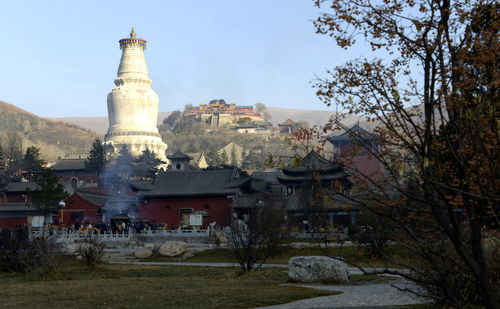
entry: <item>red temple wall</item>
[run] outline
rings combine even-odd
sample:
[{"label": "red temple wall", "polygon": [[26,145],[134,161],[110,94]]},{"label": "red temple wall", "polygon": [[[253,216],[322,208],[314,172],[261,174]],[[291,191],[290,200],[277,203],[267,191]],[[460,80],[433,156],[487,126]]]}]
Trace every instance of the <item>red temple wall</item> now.
[{"label": "red temple wall", "polygon": [[216,221],[218,225],[225,226],[230,225],[231,213],[231,199],[223,198],[201,198],[197,199],[152,199],[143,201],[140,206],[138,216],[141,218],[147,219],[152,223],[166,223],[169,227],[174,229],[178,227],[184,216],[178,212],[180,208],[192,208],[194,212],[201,211],[205,211],[208,213],[208,217],[203,217],[203,226],[206,227],[211,222]]},{"label": "red temple wall", "polygon": [[100,208],[96,206],[81,198],[78,194],[75,194],[66,200],[66,205],[63,210],[59,212],[59,218],[63,213],[63,222],[61,223],[67,224],[72,223],[74,224],[78,222],[70,219],[73,213],[79,213],[83,214],[83,218],[81,222],[87,224],[89,223],[93,225],[102,221],[102,215],[98,213],[99,209]]}]

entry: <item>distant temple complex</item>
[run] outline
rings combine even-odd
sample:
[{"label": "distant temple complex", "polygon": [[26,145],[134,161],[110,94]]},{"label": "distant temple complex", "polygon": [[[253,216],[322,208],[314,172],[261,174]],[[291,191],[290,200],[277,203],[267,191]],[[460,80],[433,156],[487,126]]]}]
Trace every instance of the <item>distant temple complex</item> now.
[{"label": "distant temple complex", "polygon": [[108,154],[117,154],[124,145],[132,155],[137,156],[147,149],[156,153],[160,159],[166,160],[165,153],[167,146],[162,140],[157,127],[157,121],[159,100],[158,96],[151,87],[152,82],[149,76],[144,53],[147,41],[136,37],[133,28],[130,37],[119,40],[122,54],[117,76],[114,82],[116,86],[108,95],[107,100],[109,120],[109,129],[105,136],[105,143]]},{"label": "distant temple complex", "polygon": [[238,106],[233,103],[227,103],[222,99],[217,100],[212,100],[207,104],[201,104],[197,107],[191,109],[186,112],[187,116],[191,116],[206,122],[213,126],[218,126],[232,123],[240,118],[248,117],[252,119],[252,121],[263,121],[262,117],[257,113],[255,113],[253,106]]}]

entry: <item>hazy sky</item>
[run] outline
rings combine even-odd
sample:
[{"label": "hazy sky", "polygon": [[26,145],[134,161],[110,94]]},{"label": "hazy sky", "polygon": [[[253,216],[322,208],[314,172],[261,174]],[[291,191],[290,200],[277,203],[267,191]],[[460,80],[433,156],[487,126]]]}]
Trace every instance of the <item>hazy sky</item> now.
[{"label": "hazy sky", "polygon": [[148,40],[146,55],[153,88],[160,97],[160,112],[181,109],[186,104],[197,105],[219,97],[244,106],[261,102],[270,106],[306,109],[328,109],[316,97],[310,83],[315,75],[324,75],[326,68],[339,64],[352,57],[362,55],[364,50],[347,52],[337,47],[330,38],[316,34],[311,21],[320,13],[311,0],[237,0],[103,1],[26,1],[2,1],[0,13],[0,29],[2,44],[0,55],[0,99],[39,115],[47,117],[80,116],[107,116],[106,95],[113,88],[121,53],[117,40],[128,36],[133,25],[138,37]]}]

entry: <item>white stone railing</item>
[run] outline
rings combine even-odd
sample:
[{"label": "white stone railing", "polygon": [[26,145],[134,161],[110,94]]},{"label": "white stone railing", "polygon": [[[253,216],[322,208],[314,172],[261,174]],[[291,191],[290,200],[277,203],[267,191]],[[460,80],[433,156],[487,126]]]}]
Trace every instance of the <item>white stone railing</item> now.
[{"label": "white stone railing", "polygon": [[[210,233],[208,229],[194,230],[146,230],[139,232],[130,229],[126,232],[118,233],[103,233],[85,230],[78,231],[56,230],[50,231],[45,229],[45,236],[52,237],[59,242],[72,242],[79,239],[83,239],[89,236],[95,237],[103,240],[104,241],[125,241],[139,237],[208,237]],[[31,230],[30,233],[31,237],[39,237],[43,235],[42,230]]]}]

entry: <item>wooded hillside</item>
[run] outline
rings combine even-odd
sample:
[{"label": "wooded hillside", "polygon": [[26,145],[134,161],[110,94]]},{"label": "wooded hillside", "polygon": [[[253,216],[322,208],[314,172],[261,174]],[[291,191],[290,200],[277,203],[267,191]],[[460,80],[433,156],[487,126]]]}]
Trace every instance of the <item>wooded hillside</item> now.
[{"label": "wooded hillside", "polygon": [[0,138],[7,132],[12,131],[17,132],[23,136],[23,149],[31,145],[35,145],[41,148],[42,153],[46,159],[52,160],[67,153],[87,153],[90,146],[97,135],[94,131],[73,124],[62,122],[49,120],[30,113],[11,104],[0,101]]}]

